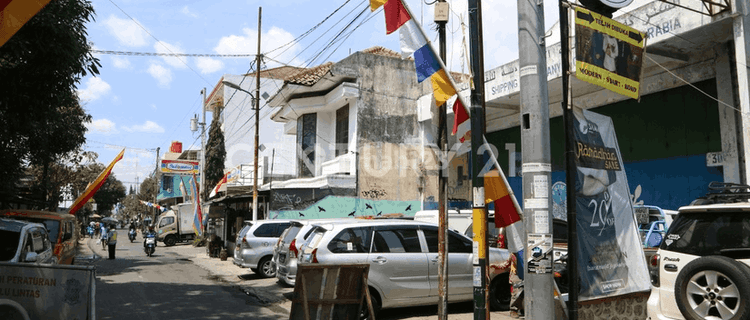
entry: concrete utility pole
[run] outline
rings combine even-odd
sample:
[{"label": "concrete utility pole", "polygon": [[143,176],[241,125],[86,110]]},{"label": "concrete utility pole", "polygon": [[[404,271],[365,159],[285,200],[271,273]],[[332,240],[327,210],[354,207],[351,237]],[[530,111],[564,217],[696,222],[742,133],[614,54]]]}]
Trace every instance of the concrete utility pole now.
[{"label": "concrete utility pole", "polygon": [[254,98],[255,100],[255,125],[254,148],[254,160],[253,183],[253,207],[252,218],[253,222],[257,221],[258,199],[258,192],[257,188],[258,178],[258,158],[259,136],[259,107],[260,75],[261,49],[261,17],[262,7],[259,7],[258,20],[258,36],[256,62],[256,93]]},{"label": "concrete utility pole", "polygon": [[485,127],[484,71],[483,56],[481,0],[469,0],[468,9],[469,13],[471,58],[471,68],[473,76],[473,84],[471,92],[471,151],[470,155],[472,166],[472,192],[473,204],[472,211],[474,242],[473,286],[474,306],[474,320],[490,320],[488,304],[489,300],[488,282],[488,270],[487,215],[485,200],[484,178],[481,174],[489,150],[483,150]]},{"label": "concrete utility pole", "polygon": [[551,157],[550,150],[548,93],[547,80],[546,51],[544,36],[544,21],[543,2],[539,0],[518,0],[519,52],[519,67],[520,85],[522,157],[523,167],[522,175],[524,206],[524,222],[527,233],[524,254],[524,271],[524,307],[526,319],[536,320],[554,319],[554,310],[552,260],[552,222],[549,192],[550,188]]},{"label": "concrete utility pole", "polygon": [[[448,313],[447,309],[448,299],[448,265],[447,252],[448,244],[447,229],[448,225],[447,202],[448,159],[440,159],[441,168],[439,178],[439,188],[438,203],[439,207],[438,250],[438,293],[439,297],[438,312],[438,319],[447,320]],[[446,24],[448,20],[449,4],[444,0],[438,0],[435,7],[435,21],[438,26],[440,58],[444,61],[446,60]],[[446,105],[445,103],[439,106],[438,119],[438,145],[441,151],[439,154],[444,155],[448,149],[447,142]]]}]

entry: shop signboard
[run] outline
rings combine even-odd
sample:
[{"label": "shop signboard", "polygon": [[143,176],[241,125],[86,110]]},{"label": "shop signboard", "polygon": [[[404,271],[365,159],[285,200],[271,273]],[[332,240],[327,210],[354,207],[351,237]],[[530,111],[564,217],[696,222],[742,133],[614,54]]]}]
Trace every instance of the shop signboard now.
[{"label": "shop signboard", "polygon": [[575,12],[576,64],[576,78],[597,85],[617,93],[636,99],[640,97],[640,84],[642,69],[642,62],[646,40],[646,34],[617,21],[581,7],[576,7]]},{"label": "shop signboard", "polygon": [[576,109],[574,122],[576,179],[576,225],[578,237],[579,253],[577,259],[581,301],[644,291],[649,291],[651,286],[645,259],[643,254],[626,176],[613,125],[611,118],[585,110]]},{"label": "shop signboard", "polygon": [[162,173],[181,174],[190,175],[195,174],[199,174],[200,165],[198,161],[175,160],[161,160],[160,167]]}]

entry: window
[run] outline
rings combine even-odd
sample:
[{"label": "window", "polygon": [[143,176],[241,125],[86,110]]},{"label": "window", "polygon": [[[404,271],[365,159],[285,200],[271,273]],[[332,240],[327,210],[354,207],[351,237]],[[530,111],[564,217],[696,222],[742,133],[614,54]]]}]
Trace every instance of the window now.
[{"label": "window", "polygon": [[298,177],[313,177],[313,172],[315,165],[315,149],[317,133],[316,126],[317,118],[317,114],[313,113],[300,116],[297,121],[297,141]]},{"label": "window", "polygon": [[335,131],[336,139],[336,150],[335,155],[337,156],[345,154],[348,152],[349,110],[349,105],[339,108],[336,112],[336,133]]},{"label": "window", "polygon": [[[734,213],[722,212],[701,212],[697,213],[681,213],[670,227],[666,238],[673,241],[663,241],[660,248],[681,253],[701,256],[723,254],[722,250],[729,249],[743,249],[750,248],[750,216],[741,212]],[[748,258],[746,254],[740,258]]]},{"label": "window", "polygon": [[273,237],[276,231],[276,224],[268,223],[267,224],[263,224],[259,226],[258,227],[252,234],[256,237]]},{"label": "window", "polygon": [[369,253],[371,229],[366,227],[360,227],[358,228],[348,228],[342,231],[329,242],[328,249],[333,253]]},{"label": "window", "polygon": [[[473,253],[473,246],[471,241],[460,236],[454,232],[449,231],[448,236],[448,252],[453,253]],[[433,253],[438,252],[438,233],[437,228],[426,228],[422,231],[424,231],[425,238],[427,242],[429,252]]]},{"label": "window", "polygon": [[416,229],[394,229],[392,230],[380,230],[376,231],[373,242],[374,244],[373,252],[386,253],[398,253],[421,252],[421,248]]},{"label": "window", "polygon": [[160,221],[159,226],[160,228],[174,223],[174,217],[165,217]]},{"label": "window", "polygon": [[172,192],[173,184],[172,176],[168,175],[163,175],[161,181],[162,182],[161,185],[162,185],[161,190],[163,190],[169,193],[171,193]]}]

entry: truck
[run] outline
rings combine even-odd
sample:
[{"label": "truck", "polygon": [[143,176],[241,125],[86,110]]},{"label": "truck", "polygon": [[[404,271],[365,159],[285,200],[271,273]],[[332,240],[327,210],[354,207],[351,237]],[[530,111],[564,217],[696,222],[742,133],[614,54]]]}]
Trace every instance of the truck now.
[{"label": "truck", "polygon": [[10,263],[0,262],[0,318],[7,319],[82,319],[95,320],[95,295],[96,267],[90,266],[45,264]]},{"label": "truck", "polygon": [[167,246],[172,246],[179,242],[192,241],[195,237],[195,232],[193,227],[194,223],[194,204],[190,203],[183,203],[174,206],[159,217],[155,228],[157,241],[161,241]]}]

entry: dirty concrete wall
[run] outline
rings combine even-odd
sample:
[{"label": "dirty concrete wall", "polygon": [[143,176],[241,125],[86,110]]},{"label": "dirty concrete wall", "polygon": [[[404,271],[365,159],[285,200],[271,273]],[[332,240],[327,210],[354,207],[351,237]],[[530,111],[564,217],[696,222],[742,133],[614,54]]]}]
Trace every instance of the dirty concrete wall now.
[{"label": "dirty concrete wall", "polygon": [[417,83],[413,60],[404,60],[397,58],[359,52],[352,55],[336,64],[330,71],[334,74],[349,74],[356,75],[360,95],[355,104],[357,127],[356,143],[359,154],[357,166],[358,178],[358,197],[376,200],[410,201],[421,200],[423,190],[426,197],[432,189],[437,194],[437,179],[424,176],[424,172],[437,169],[435,161],[430,164],[422,160],[422,155],[429,153],[422,150],[421,143],[420,128],[417,117],[417,99],[431,89],[428,82]]}]

